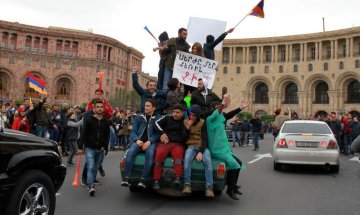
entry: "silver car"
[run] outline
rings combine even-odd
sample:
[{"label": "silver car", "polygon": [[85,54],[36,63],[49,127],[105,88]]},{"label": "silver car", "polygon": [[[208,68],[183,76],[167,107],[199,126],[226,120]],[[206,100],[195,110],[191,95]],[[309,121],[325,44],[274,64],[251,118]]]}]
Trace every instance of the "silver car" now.
[{"label": "silver car", "polygon": [[339,158],[340,156],[338,144],[330,128],[326,122],[307,120],[295,120],[291,121],[286,121],[283,125],[278,135],[275,140],[273,148],[274,150],[274,170],[281,170],[282,164],[295,164],[318,165],[322,165],[329,166],[331,172],[339,172]]}]

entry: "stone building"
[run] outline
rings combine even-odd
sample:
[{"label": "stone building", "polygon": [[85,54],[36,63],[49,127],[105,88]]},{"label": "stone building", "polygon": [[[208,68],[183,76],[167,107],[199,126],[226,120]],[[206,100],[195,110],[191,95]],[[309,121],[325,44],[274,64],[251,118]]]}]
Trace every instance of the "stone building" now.
[{"label": "stone building", "polygon": [[359,113],[360,108],[360,27],[332,31],[300,35],[250,39],[226,39],[223,44],[222,50],[216,53],[216,59],[219,63],[219,67],[214,84],[214,91],[220,95],[225,86],[231,96],[231,108],[238,106],[241,100],[248,100],[252,102],[249,112],[261,114],[272,114],[275,109],[280,108],[284,110],[290,109],[296,112],[299,117],[306,118],[310,115],[329,113],[333,111],[339,113],[350,112]]},{"label": "stone building", "polygon": [[[28,87],[27,74],[27,70],[46,81],[46,89],[48,93],[48,101],[51,103],[58,103],[67,102],[73,104],[77,104],[86,102],[94,96],[94,92],[99,86],[98,72],[103,70],[104,74],[102,85],[105,98],[109,99],[117,97],[121,89],[132,90],[131,79],[131,68],[134,66],[141,68],[142,64],[143,54],[137,50],[122,43],[112,38],[90,32],[56,27],[51,27],[45,28],[4,21],[0,21],[0,96],[2,101],[5,98],[22,99],[26,97],[37,98],[41,96],[32,89]],[[148,75],[143,75],[142,79],[148,78]]]}]

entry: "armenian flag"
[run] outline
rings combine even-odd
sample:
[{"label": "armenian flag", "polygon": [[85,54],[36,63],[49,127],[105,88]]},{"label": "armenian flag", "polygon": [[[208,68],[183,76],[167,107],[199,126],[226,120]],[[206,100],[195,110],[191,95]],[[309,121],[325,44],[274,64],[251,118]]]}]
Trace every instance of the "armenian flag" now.
[{"label": "armenian flag", "polygon": [[27,75],[28,77],[29,87],[33,89],[41,94],[47,94],[46,89],[45,91],[46,83],[43,79],[42,79],[35,76],[30,72],[28,72]]},{"label": "armenian flag", "polygon": [[260,18],[264,18],[265,15],[264,14],[263,5],[264,7],[264,0],[261,0],[252,10],[249,14],[250,15],[256,16]]}]

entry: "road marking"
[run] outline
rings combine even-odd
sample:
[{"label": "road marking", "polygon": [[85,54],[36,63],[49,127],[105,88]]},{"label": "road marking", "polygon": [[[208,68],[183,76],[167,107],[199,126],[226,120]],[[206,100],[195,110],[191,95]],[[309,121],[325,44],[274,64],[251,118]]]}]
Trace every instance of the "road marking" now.
[{"label": "road marking", "polygon": [[348,160],[351,161],[355,161],[360,163],[359,157],[355,157],[357,156],[354,157]]},{"label": "road marking", "polygon": [[270,158],[273,156],[269,153],[265,153],[267,154],[257,154],[254,156],[257,158],[253,160],[248,162],[250,164],[254,163],[262,159],[267,157]]},{"label": "road marking", "polygon": [[60,196],[61,194],[60,193],[56,193],[56,196]]}]

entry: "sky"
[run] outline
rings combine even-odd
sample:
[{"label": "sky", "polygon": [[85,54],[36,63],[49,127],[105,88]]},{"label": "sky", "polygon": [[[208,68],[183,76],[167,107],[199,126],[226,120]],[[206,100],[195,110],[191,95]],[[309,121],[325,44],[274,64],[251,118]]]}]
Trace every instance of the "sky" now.
[{"label": "sky", "polygon": [[[82,30],[92,29],[93,33],[109,36],[142,52],[145,57],[143,61],[143,71],[153,76],[157,76],[159,55],[151,50],[158,44],[144,29],[146,25],[156,37],[163,31],[167,31],[170,37],[177,37],[177,30],[181,27],[187,28],[190,17],[195,17],[219,20],[227,22],[226,29],[233,27],[261,0],[180,0],[176,1],[166,0],[61,0],[0,0],[0,20],[2,20],[43,27],[54,26]],[[252,16],[248,16],[243,22],[238,25],[234,32],[228,35],[226,39],[256,38],[314,33],[323,31],[323,18],[325,18],[325,30],[327,31],[360,26],[360,0],[265,0],[264,6],[265,18],[263,19]]]}]

